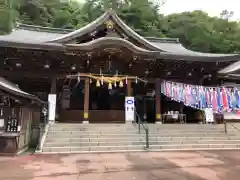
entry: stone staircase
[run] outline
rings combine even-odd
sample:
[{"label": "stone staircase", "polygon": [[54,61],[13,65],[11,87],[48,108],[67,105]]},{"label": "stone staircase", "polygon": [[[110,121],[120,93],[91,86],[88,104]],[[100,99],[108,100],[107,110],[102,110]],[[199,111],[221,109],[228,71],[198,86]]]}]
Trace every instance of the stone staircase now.
[{"label": "stone staircase", "polygon": [[54,152],[58,153],[65,152],[94,152],[117,151],[144,151],[144,135],[139,135],[136,127],[132,124],[64,124],[55,124],[51,126],[48,132],[46,139],[44,143],[43,150],[42,152]]},{"label": "stone staircase", "polygon": [[144,130],[142,127],[139,135],[138,130],[138,126],[133,124],[68,124],[60,123],[51,125],[48,132],[43,146],[42,153],[66,153],[101,152],[115,152],[138,151],[143,151],[150,150],[148,151],[186,150],[209,149],[233,149],[240,148],[240,132],[236,129],[229,125],[228,128],[228,134],[224,134],[224,125],[191,124],[148,124],[149,132],[149,149],[146,148],[146,135]]},{"label": "stone staircase", "polygon": [[233,149],[240,148],[240,132],[229,124],[227,128],[229,133],[225,134],[225,133],[223,124],[175,124],[169,125],[171,124],[167,124],[157,125],[153,124],[148,126],[149,130],[149,142],[150,146],[149,150],[155,151],[164,150],[186,150],[215,149]]}]

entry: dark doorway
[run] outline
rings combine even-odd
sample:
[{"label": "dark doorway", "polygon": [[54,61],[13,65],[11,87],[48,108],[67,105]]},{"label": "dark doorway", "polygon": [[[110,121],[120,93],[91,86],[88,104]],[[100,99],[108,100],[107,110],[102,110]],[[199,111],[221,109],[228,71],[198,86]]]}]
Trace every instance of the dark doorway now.
[{"label": "dark doorway", "polygon": [[111,89],[108,88],[108,84],[103,84],[102,86],[98,87],[93,83],[90,87],[90,110],[124,110],[125,91],[125,89],[124,88],[114,87]]},{"label": "dark doorway", "polygon": [[146,121],[149,123],[155,123],[156,118],[155,117],[155,99],[153,98],[149,98],[147,97],[145,102],[146,104]]},{"label": "dark doorway", "polygon": [[75,82],[75,83],[70,84],[70,89],[71,93],[70,100],[70,109],[73,110],[83,110],[84,106],[84,82],[82,81],[78,82],[80,83]]},{"label": "dark doorway", "polygon": [[[155,101],[153,97],[141,96],[141,98],[136,98],[136,110],[139,117],[140,115],[141,121],[148,123],[155,123]],[[138,118],[137,119],[138,121]]]}]

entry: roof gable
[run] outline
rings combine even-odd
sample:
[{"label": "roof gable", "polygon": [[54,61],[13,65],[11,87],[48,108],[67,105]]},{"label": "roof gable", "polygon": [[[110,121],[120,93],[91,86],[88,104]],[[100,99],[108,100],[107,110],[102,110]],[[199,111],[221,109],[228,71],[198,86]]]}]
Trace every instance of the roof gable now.
[{"label": "roof gable", "polygon": [[61,43],[68,42],[78,37],[80,37],[88,33],[90,33],[102,25],[112,21],[112,23],[117,25],[117,26],[121,28],[121,29],[127,37],[129,37],[133,39],[140,44],[141,44],[148,48],[146,49],[153,50],[159,50],[157,51],[161,50],[143,37],[138,34],[123,22],[117,15],[114,11],[110,10],[108,10],[102,15],[94,21],[91,23],[77,30],[64,35],[53,39],[48,41],[48,42]]}]

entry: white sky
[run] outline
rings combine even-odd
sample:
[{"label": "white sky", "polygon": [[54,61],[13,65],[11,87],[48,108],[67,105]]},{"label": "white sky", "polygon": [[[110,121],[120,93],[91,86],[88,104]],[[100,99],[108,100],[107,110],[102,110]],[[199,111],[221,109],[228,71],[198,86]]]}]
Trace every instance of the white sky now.
[{"label": "white sky", "polygon": [[232,19],[236,20],[240,20],[240,0],[166,0],[166,2],[164,6],[162,8],[161,13],[165,14],[178,13],[186,11],[201,10],[205,11],[206,12],[211,16],[219,16],[222,10],[234,11],[234,15]]},{"label": "white sky", "polygon": [[[206,12],[211,16],[219,16],[222,10],[234,11],[234,15],[231,19],[240,21],[240,0],[166,0],[166,2],[164,6],[162,7],[161,12],[161,13],[165,14],[178,13],[186,11],[201,10],[205,11]],[[86,1],[84,0],[77,0],[80,1]],[[158,1],[160,0],[156,0]]]}]

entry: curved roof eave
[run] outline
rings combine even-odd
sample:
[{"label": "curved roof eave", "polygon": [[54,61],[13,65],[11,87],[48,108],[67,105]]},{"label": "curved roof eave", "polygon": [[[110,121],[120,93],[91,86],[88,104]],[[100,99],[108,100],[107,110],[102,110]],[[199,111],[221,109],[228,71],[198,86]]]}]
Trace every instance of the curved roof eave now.
[{"label": "curved roof eave", "polygon": [[[167,41],[159,42],[160,40],[159,41],[155,42],[157,41],[150,42],[166,53],[175,54],[179,55],[180,56],[188,56],[192,58],[195,57],[201,57],[209,59],[214,59],[214,60],[218,58],[221,60],[224,59],[232,59],[232,57],[238,57],[239,59],[240,55],[238,54],[222,54],[208,53],[198,52],[187,49],[180,43],[176,41]],[[236,58],[235,60],[237,60]]]},{"label": "curved roof eave", "polygon": [[103,37],[86,43],[78,44],[66,44],[66,47],[69,49],[89,50],[90,50],[101,47],[105,45],[108,46],[121,46],[126,48],[134,52],[134,53],[157,57],[161,54],[160,53],[159,51],[152,51],[141,48],[126,40],[121,38],[113,37]]},{"label": "curved roof eave", "polygon": [[161,52],[160,55],[160,57],[164,59],[179,60],[193,61],[210,62],[226,62],[233,61],[233,62],[238,60],[239,58],[240,60],[240,54],[223,55],[209,56],[199,56],[180,53],[165,52]]},{"label": "curved roof eave", "polygon": [[141,36],[133,30],[127,25],[118,17],[116,13],[111,13],[112,17],[117,24],[119,26],[124,30],[126,34],[134,39],[138,42],[145,45],[147,47],[152,50],[159,51],[160,49],[149,41],[143,37]]},{"label": "curved roof eave", "polygon": [[64,50],[64,46],[62,44],[54,43],[46,43],[30,42],[26,42],[18,41],[20,42],[12,41],[8,41],[0,40],[0,46],[3,47],[9,47],[20,48],[25,49],[23,48],[29,49],[33,49],[38,50],[36,49],[43,50],[60,50],[60,51]]},{"label": "curved roof eave", "polygon": [[48,41],[49,40],[55,38],[60,37],[64,34],[61,34],[52,32],[36,31],[38,30],[27,29],[15,28],[17,29],[13,29],[9,34],[4,35],[0,35],[0,41],[7,41],[18,42],[18,41],[27,43],[28,41],[29,43],[34,42],[43,43]]},{"label": "curved roof eave", "polygon": [[228,79],[236,80],[240,80],[240,74],[224,74],[226,75],[221,74],[220,77],[222,77]]},{"label": "curved roof eave", "polygon": [[31,100],[38,104],[44,104],[44,101],[40,100],[37,96],[27,93],[23,91],[15,85],[12,83],[1,77],[0,78],[0,90],[2,90],[10,94],[21,97],[27,99]]},{"label": "curved roof eave", "polygon": [[68,41],[80,36],[86,33],[90,32],[95,29],[102,24],[107,20],[108,20],[109,16],[110,16],[108,11],[107,11],[95,20],[87,25],[79,29],[64,35],[48,41],[48,42],[61,43],[64,41]]},{"label": "curved roof eave", "polygon": [[235,62],[224,68],[218,71],[219,74],[224,74],[233,73],[239,70],[240,70],[240,60],[236,62]]}]

